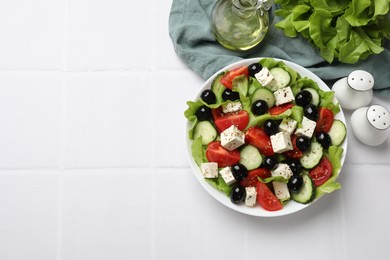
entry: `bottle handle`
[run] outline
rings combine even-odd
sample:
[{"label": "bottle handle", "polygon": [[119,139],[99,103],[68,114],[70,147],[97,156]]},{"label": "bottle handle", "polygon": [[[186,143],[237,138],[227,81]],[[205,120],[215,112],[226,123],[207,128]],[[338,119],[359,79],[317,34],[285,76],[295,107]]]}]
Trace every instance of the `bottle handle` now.
[{"label": "bottle handle", "polygon": [[272,8],[273,3],[274,5],[274,0],[233,0],[234,5],[237,7],[246,9],[246,8],[254,10],[260,9],[261,8],[267,11]]},{"label": "bottle handle", "polygon": [[274,0],[258,0],[257,3],[257,8],[262,8],[267,11],[271,9],[273,4],[274,4]]}]

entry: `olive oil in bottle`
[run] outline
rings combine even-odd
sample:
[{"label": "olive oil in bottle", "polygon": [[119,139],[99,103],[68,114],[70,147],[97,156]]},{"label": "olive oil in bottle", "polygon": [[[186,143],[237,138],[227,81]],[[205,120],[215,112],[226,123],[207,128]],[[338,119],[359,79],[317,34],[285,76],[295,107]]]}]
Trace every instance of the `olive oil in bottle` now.
[{"label": "olive oil in bottle", "polygon": [[272,7],[272,1],[262,0],[219,0],[214,6],[212,11],[211,26],[212,32],[216,40],[224,47],[231,50],[238,50],[243,51],[248,50],[258,45],[264,38],[268,30],[269,24],[268,10]]}]

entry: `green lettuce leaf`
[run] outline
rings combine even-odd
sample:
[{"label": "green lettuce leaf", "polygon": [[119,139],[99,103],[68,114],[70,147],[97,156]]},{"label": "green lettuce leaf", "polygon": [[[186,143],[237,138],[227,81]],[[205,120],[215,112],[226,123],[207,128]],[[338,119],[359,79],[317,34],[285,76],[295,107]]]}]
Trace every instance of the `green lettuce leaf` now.
[{"label": "green lettuce leaf", "polygon": [[339,46],[341,46],[344,44],[348,41],[351,30],[351,26],[348,22],[344,17],[345,16],[340,16],[337,20],[336,25],[336,29],[339,42]]},{"label": "green lettuce leaf", "polygon": [[227,185],[219,173],[218,178],[206,178],[205,180],[212,186],[218,190],[219,190],[223,192],[228,196],[230,195],[232,188],[231,186]]},{"label": "green lettuce leaf", "polygon": [[[303,33],[307,30],[308,30],[310,26],[310,22],[307,20],[303,20],[301,21],[293,21],[292,23],[294,27],[297,32]],[[307,38],[306,35],[303,37]]]},{"label": "green lettuce leaf", "polygon": [[338,103],[334,103],[334,92],[332,91],[325,91],[320,88],[316,82],[311,79],[305,77],[296,81],[291,87],[292,90],[294,94],[295,95],[304,88],[305,88],[309,87],[314,89],[319,93],[320,99],[320,106],[330,109],[335,114],[336,114],[340,111],[340,107]]},{"label": "green lettuce leaf", "polygon": [[374,20],[379,16],[386,15],[389,11],[389,1],[383,0],[352,0],[348,8],[345,12],[345,19],[353,26],[364,26],[373,20]]},{"label": "green lettuce leaf", "polygon": [[330,109],[333,113],[334,114],[336,114],[340,112],[340,106],[338,103],[334,103],[334,92],[332,91],[327,91],[320,90],[319,93],[321,100],[320,106],[326,108]]},{"label": "green lettuce leaf", "polygon": [[199,167],[201,163],[206,162],[207,162],[207,160],[204,153],[204,148],[202,144],[202,138],[201,137],[194,139],[191,145],[191,152],[195,162]]},{"label": "green lettuce leaf", "polygon": [[336,190],[341,188],[341,184],[336,182],[337,179],[341,168],[341,159],[344,151],[342,147],[334,146],[330,146],[328,150],[327,156],[331,163],[333,168],[331,178],[326,181],[325,183],[318,187],[317,186],[316,194],[316,198],[320,197],[326,193],[330,193]]},{"label": "green lettuce leaf", "polygon": [[247,129],[254,126],[262,126],[266,120],[270,119],[273,120],[282,120],[282,119],[290,116],[292,112],[291,109],[289,109],[287,110],[281,114],[277,115],[264,114],[259,116],[255,116],[251,113],[250,112],[249,118],[249,122],[246,128]]},{"label": "green lettuce leaf", "polygon": [[320,89],[317,83],[313,80],[306,77],[305,77],[297,80],[291,87],[292,91],[294,95],[294,96],[304,88],[305,88],[309,87],[314,89],[318,91]]},{"label": "green lettuce leaf", "polygon": [[337,32],[335,28],[331,26],[332,21],[333,17],[332,13],[327,10],[323,9],[316,9],[310,17],[309,20],[310,24],[309,31],[310,36],[315,46],[316,46],[320,49],[320,53],[322,57],[330,63],[333,61],[334,57],[335,50],[337,46]]},{"label": "green lettuce leaf", "polygon": [[303,107],[295,105],[291,109],[291,113],[290,118],[294,120],[298,123],[299,127],[301,127],[301,123],[303,118],[304,113],[303,111]]},{"label": "green lettuce leaf", "polygon": [[356,28],[351,30],[350,38],[346,43],[340,46],[339,55],[339,59],[342,59],[345,63],[349,63],[351,64],[355,63],[360,60],[367,58],[367,54],[371,53],[378,54],[383,51],[383,47],[377,44],[376,40],[371,38],[367,35],[363,29]]},{"label": "green lettuce leaf", "polygon": [[341,164],[341,159],[344,152],[344,150],[342,147],[336,146],[330,146],[328,150],[328,157],[332,164],[333,169],[332,176],[338,176],[340,170],[342,165]]},{"label": "green lettuce leaf", "polygon": [[334,181],[337,179],[333,177],[331,177],[327,182],[320,186],[316,188],[316,198],[318,198],[322,196],[327,193],[330,193],[336,190],[341,189],[341,184]]},{"label": "green lettuce leaf", "polygon": [[390,0],[280,0],[275,0],[280,8],[274,14],[284,18],[274,26],[282,30],[287,37],[296,37],[299,33],[311,43],[318,48],[322,57],[331,64],[335,59],[344,63],[353,64],[361,60],[367,59],[371,55],[380,54],[384,49],[384,38],[390,38],[390,18],[389,14],[390,6]]},{"label": "green lettuce leaf", "polygon": [[348,5],[351,1],[349,0],[311,0],[310,3],[313,8],[317,10],[317,9],[321,9],[326,10],[332,13],[332,15],[337,15],[343,12],[343,11]]},{"label": "green lettuce leaf", "polygon": [[263,178],[265,179],[258,177],[258,179],[259,181],[265,183],[269,183],[274,181],[279,182],[287,183],[288,181],[288,179],[286,179],[282,176],[271,176],[273,177]]},{"label": "green lettuce leaf", "polygon": [[309,4],[310,2],[310,0],[275,0],[275,4],[276,3],[284,7],[287,7],[284,9],[291,9],[298,4]]},{"label": "green lettuce leaf", "polygon": [[271,69],[275,67],[279,67],[284,69],[285,70],[290,74],[291,78],[289,84],[290,85],[292,85],[296,80],[300,78],[300,75],[296,71],[292,69],[288,66],[282,61],[278,61],[274,59],[270,58],[265,58],[260,61],[260,63],[261,65],[268,68],[269,69]]},{"label": "green lettuce leaf", "polygon": [[249,82],[247,77],[245,75],[241,75],[234,78],[232,82],[232,90],[238,92],[240,96],[240,100],[244,109],[248,111],[250,111],[251,107],[250,97],[248,97],[249,86]]},{"label": "green lettuce leaf", "polygon": [[248,96],[251,96],[257,89],[262,87],[262,86],[258,80],[252,77],[250,77],[248,83]]},{"label": "green lettuce leaf", "polygon": [[232,90],[238,92],[240,95],[240,97],[244,97],[247,96],[248,92],[249,85],[247,76],[245,75],[239,75],[241,76],[236,76],[232,81]]},{"label": "green lettuce leaf", "polygon": [[194,102],[192,101],[188,101],[187,103],[188,107],[184,113],[184,115],[187,119],[190,125],[188,133],[188,138],[193,141],[194,129],[197,123],[197,118],[195,114],[198,109],[204,104],[201,100],[198,100]]},{"label": "green lettuce leaf", "polygon": [[293,7],[290,12],[285,9],[280,9],[275,11],[275,14],[280,16],[284,16],[285,19],[275,24],[276,27],[284,30],[284,33],[288,36],[292,37],[296,37],[297,36],[297,32],[302,31],[306,25],[298,22],[302,22],[307,21],[308,16],[306,15],[310,10],[310,6],[309,6],[305,4],[300,4]]}]

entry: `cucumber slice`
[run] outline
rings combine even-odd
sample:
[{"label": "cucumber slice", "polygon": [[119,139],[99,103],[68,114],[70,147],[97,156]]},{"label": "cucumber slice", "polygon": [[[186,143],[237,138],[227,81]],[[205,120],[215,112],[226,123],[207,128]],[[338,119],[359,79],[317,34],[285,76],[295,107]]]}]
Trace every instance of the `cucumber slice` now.
[{"label": "cucumber slice", "polygon": [[305,153],[300,159],[301,164],[304,168],[309,169],[314,168],[320,161],[323,155],[323,147],[317,142],[312,142],[308,152]]},{"label": "cucumber slice", "polygon": [[331,144],[335,146],[339,146],[344,140],[346,136],[346,128],[345,124],[342,121],[335,119],[328,133],[331,139]]},{"label": "cucumber slice", "polygon": [[244,165],[247,169],[248,170],[252,170],[257,168],[261,165],[262,161],[262,157],[258,149],[255,147],[251,145],[246,145],[240,152],[240,163]]},{"label": "cucumber slice", "polygon": [[311,202],[312,202],[315,197],[316,192],[316,188],[314,183],[310,177],[310,176],[306,174],[302,174],[303,180],[303,185],[301,189],[298,193],[291,193],[291,196],[293,200],[299,203],[303,204],[307,204]]},{"label": "cucumber slice", "polygon": [[304,88],[301,90],[305,90],[311,93],[312,95],[312,99],[310,103],[316,106],[318,106],[320,102],[320,98],[319,93],[313,88],[311,88],[307,87],[309,88]]},{"label": "cucumber slice", "polygon": [[213,81],[211,85],[211,89],[214,93],[216,96],[216,103],[218,104],[222,102],[223,102],[222,95],[223,91],[227,88],[220,82],[221,78],[225,75],[225,72],[220,73],[222,74],[217,75],[215,79]]},{"label": "cucumber slice", "polygon": [[290,82],[291,78],[290,74],[285,70],[282,68],[279,67],[275,67],[271,69],[270,68],[270,72],[274,78],[275,83],[271,86],[271,90],[274,91],[281,88],[287,87]]},{"label": "cucumber slice", "polygon": [[257,89],[253,94],[251,98],[251,102],[252,104],[256,101],[261,99],[262,100],[266,101],[268,105],[268,108],[270,108],[274,106],[276,101],[275,97],[272,91],[267,88],[262,87],[262,88]]},{"label": "cucumber slice", "polygon": [[207,145],[217,137],[217,132],[214,126],[208,121],[199,121],[195,127],[194,132],[194,139],[201,137],[202,141],[202,145]]}]

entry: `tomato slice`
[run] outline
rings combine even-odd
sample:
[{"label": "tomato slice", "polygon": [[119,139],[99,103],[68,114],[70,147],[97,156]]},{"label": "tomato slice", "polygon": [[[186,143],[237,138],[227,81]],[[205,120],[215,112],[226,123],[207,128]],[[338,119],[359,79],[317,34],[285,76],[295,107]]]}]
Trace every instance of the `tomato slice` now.
[{"label": "tomato slice", "polygon": [[222,107],[219,107],[211,110],[212,112],[212,116],[214,120],[214,121],[224,116],[224,114],[222,110]]},{"label": "tomato slice", "polygon": [[333,112],[329,109],[321,107],[319,109],[319,115],[316,124],[315,132],[317,133],[320,132],[329,132],[334,120],[334,116]]},{"label": "tomato slice", "polygon": [[325,157],[323,157],[318,165],[309,172],[309,174],[313,181],[315,185],[315,186],[319,186],[325,183],[331,176],[333,170],[332,165],[329,159]]},{"label": "tomato slice", "polygon": [[273,152],[272,144],[270,138],[262,128],[255,126],[248,129],[245,134],[245,142],[250,144],[258,148],[262,154],[266,156],[270,156],[274,155],[274,150]]},{"label": "tomato slice", "polygon": [[247,66],[244,66],[240,67],[230,71],[223,76],[220,80],[221,83],[226,87],[230,89],[232,89],[232,83],[233,79],[237,76],[244,75],[249,76],[249,71]]},{"label": "tomato slice", "polygon": [[277,198],[272,192],[266,184],[259,181],[257,184],[256,188],[257,194],[257,200],[261,207],[268,211],[274,211],[281,210],[283,207],[281,203]]},{"label": "tomato slice", "polygon": [[239,162],[240,160],[240,154],[238,150],[236,150],[230,151],[224,148],[219,141],[210,142],[206,150],[206,157],[209,162],[214,162],[218,163],[218,167],[224,167],[233,165]]},{"label": "tomato slice", "polygon": [[300,151],[296,145],[296,141],[297,137],[296,135],[292,135],[291,137],[291,141],[293,146],[293,150],[288,151],[284,153],[284,154],[290,158],[298,159],[302,157],[303,156],[303,152],[301,150]]},{"label": "tomato slice", "polygon": [[249,122],[249,115],[247,111],[243,110],[236,112],[223,114],[221,107],[217,109],[213,109],[212,112],[215,124],[219,133],[223,132],[225,130],[231,126],[236,125],[238,129],[242,131],[245,129]]},{"label": "tomato slice", "polygon": [[258,177],[262,178],[263,179],[270,177],[271,177],[271,172],[268,170],[264,168],[256,168],[258,169],[253,169],[255,170],[248,171],[248,175],[240,182],[240,186],[241,185],[245,187],[256,187],[257,183],[258,181],[259,183]]},{"label": "tomato slice", "polygon": [[269,111],[268,111],[270,115],[277,115],[281,114],[287,110],[293,107],[295,105],[292,103],[287,103],[277,106],[275,106],[269,109]]}]

